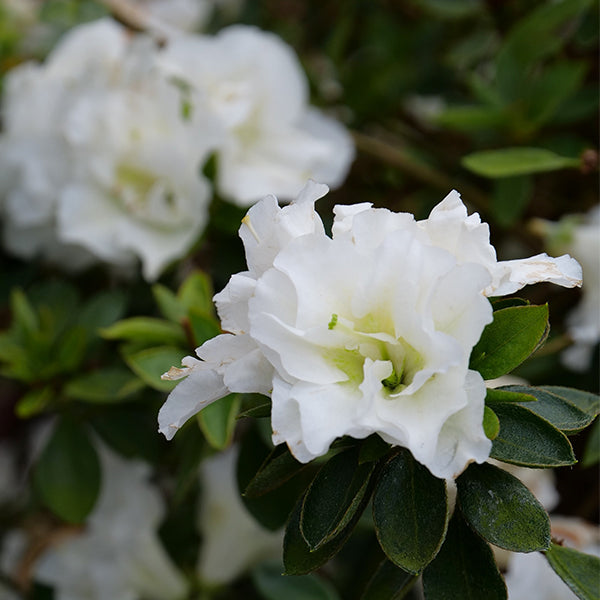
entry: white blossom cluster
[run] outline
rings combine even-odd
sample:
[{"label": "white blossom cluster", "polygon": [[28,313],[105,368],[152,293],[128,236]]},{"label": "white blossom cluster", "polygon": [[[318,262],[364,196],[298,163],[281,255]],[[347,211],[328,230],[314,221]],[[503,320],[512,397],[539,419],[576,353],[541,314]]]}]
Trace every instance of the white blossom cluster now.
[{"label": "white blossom cluster", "polygon": [[218,157],[217,192],[229,200],[247,206],[271,190],[290,200],[310,177],[319,177],[333,186],[341,183],[353,157],[353,145],[344,127],[309,106],[306,78],[293,51],[277,36],[246,26],[229,27],[215,36],[179,33],[160,46],[148,36],[134,35],[112,20],[104,19],[71,29],[42,64],[27,63],[10,71],[5,80],[2,117],[5,130],[0,138],[0,207],[4,222],[4,245],[14,254],[27,258],[40,255],[67,268],[78,268],[98,260],[129,270],[140,259],[145,279],[154,281],[168,264],[190,249],[206,225],[212,189],[201,170],[210,155]]},{"label": "white blossom cluster", "polygon": [[570,287],[581,284],[581,269],[575,260],[567,256],[554,259],[544,254],[521,260],[498,262],[489,238],[489,229],[476,214],[468,215],[458,193],[453,191],[421,222],[410,214],[372,208],[370,204],[334,207],[333,237],[327,236],[313,203],[327,193],[327,186],[310,182],[292,205],[280,209],[274,196],[267,197],[250,209],[240,228],[249,270],[233,275],[225,288],[214,297],[224,333],[195,350],[200,360],[187,356],[183,369],[172,369],[164,378],[188,377],[173,390],[159,414],[159,428],[169,439],[187,419],[213,401],[231,392],[254,392],[271,396],[273,443],[286,443],[298,461],[307,462],[326,453],[335,438],[346,435],[362,439],[376,432],[387,442],[405,447],[437,477],[454,478],[472,461],[483,462],[489,455],[491,442],[485,435],[482,424],[486,387],[480,374],[468,368],[471,351],[493,314],[487,296],[508,295],[528,284],[544,280]]}]

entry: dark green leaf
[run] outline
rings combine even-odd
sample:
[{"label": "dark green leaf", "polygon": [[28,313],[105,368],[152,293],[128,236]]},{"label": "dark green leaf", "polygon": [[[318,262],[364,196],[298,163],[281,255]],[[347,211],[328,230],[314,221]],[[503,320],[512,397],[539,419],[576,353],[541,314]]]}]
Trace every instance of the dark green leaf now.
[{"label": "dark green leaf", "polygon": [[557,428],[566,432],[577,432],[588,426],[593,420],[594,416],[585,412],[569,401],[565,395],[561,394],[561,390],[567,390],[570,388],[543,388],[523,386],[516,386],[516,391],[522,393],[526,393],[535,397],[538,401],[533,403],[529,402],[526,403],[526,408],[544,418]]},{"label": "dark green leaf", "polygon": [[492,445],[491,457],[501,461],[528,467],[553,467],[570,465],[576,462],[571,445],[565,435],[545,420],[523,406],[506,403],[493,403],[492,407],[500,421],[500,431]]},{"label": "dark green leaf", "polygon": [[447,499],[444,479],[434,477],[426,467],[416,462],[408,450],[401,449],[399,453],[386,463],[381,473],[373,498],[373,514],[377,537],[386,555],[396,565],[412,573],[419,573],[435,556],[444,538],[447,524]]},{"label": "dark green leaf", "polygon": [[258,497],[278,487],[287,481],[301,470],[307,466],[298,462],[291,454],[288,448],[284,443],[275,447],[267,457],[256,474],[245,489],[243,495],[249,498]]},{"label": "dark green leaf", "polygon": [[364,440],[360,447],[359,464],[377,461],[384,456],[390,451],[391,446],[386,442],[377,434],[373,434]]},{"label": "dark green leaf", "polygon": [[180,323],[188,315],[185,307],[171,290],[160,284],[154,284],[152,287],[152,293],[162,315],[167,319],[175,323]]},{"label": "dark green leaf", "polygon": [[487,388],[486,395],[486,402],[508,402],[512,403],[535,402],[536,398],[525,391],[530,388],[526,386],[519,386],[512,385],[508,386],[504,386],[497,388]]},{"label": "dark green leaf", "polygon": [[286,575],[302,575],[310,572],[320,567],[336,554],[345,543],[352,532],[362,513],[363,507],[355,512],[353,517],[343,530],[339,534],[312,552],[301,532],[300,527],[301,512],[305,497],[301,497],[291,514],[285,533],[283,549],[283,556]]},{"label": "dark green leaf", "polygon": [[582,465],[585,467],[590,467],[600,462],[600,420],[596,420],[590,430],[590,434],[586,443],[585,449],[582,461]]},{"label": "dark green leaf", "polygon": [[499,432],[500,424],[498,419],[495,413],[489,406],[485,406],[484,409],[483,426],[485,434],[488,439],[492,440],[496,438]]},{"label": "dark green leaf", "polygon": [[445,109],[435,120],[436,124],[452,129],[465,132],[469,132],[478,131],[482,129],[489,129],[500,128],[505,124],[507,117],[504,110],[499,108],[486,106],[455,106]]},{"label": "dark green leaf", "polygon": [[526,209],[530,199],[533,187],[532,177],[528,176],[520,176],[516,177],[511,177],[501,178],[494,181],[492,201],[491,208],[496,222],[503,227],[508,227],[514,224],[523,214]]},{"label": "dark green leaf", "polygon": [[169,370],[173,366],[180,365],[182,359],[187,353],[183,350],[168,346],[160,346],[134,352],[124,352],[124,358],[128,366],[149,386],[160,391],[171,391],[177,383],[177,381],[161,380],[161,375]]},{"label": "dark green leaf", "polygon": [[238,419],[250,417],[253,418],[266,418],[271,416],[271,400],[263,403],[252,407],[239,413],[237,417]]},{"label": "dark green leaf", "polygon": [[533,305],[510,307],[493,312],[494,321],[486,326],[479,341],[472,350],[470,361],[470,368],[479,371],[485,380],[497,378],[511,371],[527,358],[538,346],[546,334],[548,326],[548,305],[537,306]]},{"label": "dark green leaf", "polygon": [[198,423],[206,439],[211,446],[218,450],[222,450],[230,444],[234,431],[237,413],[241,402],[240,394],[230,394],[208,405],[197,414]]},{"label": "dark green leaf", "polygon": [[496,150],[489,150],[472,153],[464,157],[461,162],[465,168],[478,175],[490,178],[512,177],[568,168],[578,168],[581,164],[581,159],[561,156],[549,150],[541,148],[513,147]]},{"label": "dark green leaf", "polygon": [[552,543],[545,555],[552,568],[581,600],[597,600],[600,596],[600,587],[598,575],[600,571],[600,558]]},{"label": "dark green leaf", "polygon": [[596,394],[572,388],[560,386],[540,386],[540,389],[561,398],[563,401],[571,403],[581,410],[592,416],[597,416],[600,412],[600,397]]},{"label": "dark green leaf", "polygon": [[460,507],[464,516],[473,529],[488,542],[514,552],[529,552],[548,549],[550,542],[550,523],[547,513],[535,497],[519,479],[497,467],[486,464],[472,464],[456,479]]},{"label": "dark green leaf", "polygon": [[411,589],[417,580],[417,576],[401,569],[388,560],[384,560],[380,565],[369,582],[360,600],[402,600]]},{"label": "dark green leaf", "polygon": [[125,311],[126,301],[124,294],[118,291],[108,291],[96,295],[82,307],[77,319],[77,323],[85,329],[89,333],[94,335],[98,334],[98,330],[107,327],[122,317]]},{"label": "dark green leaf", "polygon": [[517,297],[497,297],[492,299],[491,298],[492,307],[494,312],[502,309],[511,307],[516,306],[529,306],[530,302],[525,299]]},{"label": "dark green leaf", "polygon": [[82,426],[64,418],[58,424],[34,468],[33,479],[35,487],[45,505],[64,520],[73,523],[82,523],[93,507],[100,490],[100,482],[101,476],[99,459],[95,450]]},{"label": "dark green leaf", "polygon": [[369,481],[376,463],[358,464],[359,449],[355,447],[332,456],[320,470],[308,489],[302,507],[300,527],[303,537],[311,549],[317,549],[325,543],[340,534],[350,521],[357,518],[356,512],[364,508],[368,499]]},{"label": "dark green leaf", "polygon": [[145,383],[140,379],[124,368],[116,367],[107,367],[79,376],[69,381],[64,388],[65,395],[72,399],[90,403],[117,403],[133,395],[145,387]]},{"label": "dark green leaf", "polygon": [[455,510],[449,525],[445,541],[436,557],[423,573],[423,583],[426,600],[457,600],[461,599],[484,600],[506,600],[507,596],[506,587],[495,563],[492,551],[488,545],[467,526],[459,510]]},{"label": "dark green leaf", "polygon": [[11,293],[11,307],[13,323],[19,335],[28,336],[32,335],[40,326],[38,318],[34,309],[22,290],[18,289],[14,289]]},{"label": "dark green leaf", "polygon": [[177,324],[163,320],[149,317],[133,317],[118,322],[107,328],[100,330],[103,338],[115,340],[128,340],[147,344],[176,345],[186,346],[187,342],[182,328]]},{"label": "dark green leaf", "polygon": [[55,356],[56,364],[59,368],[61,372],[71,372],[78,368],[84,360],[88,341],[88,334],[82,326],[75,326],[70,328],[62,335],[59,343],[58,350]]},{"label": "dark green leaf", "polygon": [[251,575],[255,586],[265,600],[339,600],[339,596],[333,587],[323,579],[314,575],[295,576],[291,577],[282,575],[282,567],[278,564],[267,563],[256,568]]}]

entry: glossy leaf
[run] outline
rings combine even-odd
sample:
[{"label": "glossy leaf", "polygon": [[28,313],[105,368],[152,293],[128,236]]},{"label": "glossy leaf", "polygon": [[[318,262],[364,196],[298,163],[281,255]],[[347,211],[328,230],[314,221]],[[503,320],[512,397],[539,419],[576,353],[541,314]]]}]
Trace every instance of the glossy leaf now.
[{"label": "glossy leaf", "polygon": [[124,368],[114,367],[106,367],[75,378],[69,381],[64,388],[64,392],[67,397],[84,402],[104,404],[109,403],[117,403],[135,394],[146,386],[143,381]]},{"label": "glossy leaf", "polygon": [[211,446],[218,450],[223,450],[230,444],[233,434],[235,428],[236,418],[241,402],[241,398],[239,394],[230,394],[208,405],[197,414],[198,423],[206,439]]},{"label": "glossy leaf", "polygon": [[593,415],[585,412],[569,401],[566,394],[561,394],[561,390],[568,390],[568,388],[549,388],[518,386],[516,392],[522,392],[530,394],[536,398],[538,402],[528,402],[523,406],[542,417],[548,421],[557,428],[566,432],[577,432],[588,426],[594,419]]},{"label": "glossy leaf", "polygon": [[549,150],[541,148],[514,147],[495,150],[482,151],[466,155],[461,162],[464,167],[474,173],[489,178],[495,178],[512,177],[568,168],[578,168],[581,163],[580,159],[561,156]]},{"label": "glossy leaf", "polygon": [[111,326],[101,330],[102,337],[113,340],[125,340],[138,342],[142,342],[148,345],[156,344],[167,345],[180,345],[185,346],[187,342],[182,328],[177,324],[160,319],[149,317],[132,317],[115,323]]},{"label": "glossy leaf", "polygon": [[177,366],[181,364],[181,360],[187,353],[183,350],[169,346],[160,346],[134,352],[124,352],[124,358],[128,366],[149,386],[160,391],[171,391],[177,383],[176,381],[161,380],[161,375],[169,370],[171,366]]},{"label": "glossy leaf", "polygon": [[101,473],[99,460],[96,451],[82,426],[64,418],[58,424],[35,466],[33,473],[34,486],[45,505],[61,518],[72,523],[82,523],[93,507],[100,490]]},{"label": "glossy leaf", "polygon": [[506,403],[493,403],[492,407],[500,421],[500,432],[492,444],[491,457],[501,461],[523,466],[534,467],[554,467],[570,465],[576,462],[570,442],[563,433],[556,429],[548,422],[523,406]]},{"label": "glossy leaf", "polygon": [[534,306],[510,307],[493,312],[494,321],[486,326],[479,341],[472,350],[470,361],[470,368],[479,371],[484,379],[493,379],[510,372],[525,360],[537,347],[546,334],[548,325],[548,305]]},{"label": "glossy leaf", "polygon": [[414,573],[419,573],[435,556],[443,540],[447,524],[447,498],[444,480],[434,477],[427,468],[416,462],[408,450],[401,449],[399,453],[387,462],[380,473],[379,480],[373,496],[373,515],[377,537],[384,552],[393,563],[405,570]]},{"label": "glossy leaf", "polygon": [[600,593],[600,587],[598,577],[600,570],[600,558],[553,543],[545,554],[548,561],[553,569],[577,596],[582,600],[598,600]]},{"label": "glossy leaf", "polygon": [[329,582],[315,575],[309,575],[290,577],[282,575],[281,565],[268,563],[258,566],[252,573],[252,579],[255,586],[265,600],[340,600],[339,595]]},{"label": "glossy leaf", "polygon": [[289,451],[288,447],[284,444],[280,444],[273,449],[243,492],[243,495],[249,498],[258,497],[278,487],[287,481],[301,470],[307,466],[298,462]]},{"label": "glossy leaf", "polygon": [[376,463],[358,464],[359,449],[355,447],[332,456],[320,470],[308,489],[303,503],[300,522],[300,529],[305,540],[313,551],[341,532],[351,520],[356,518],[356,512],[365,508],[370,478]]},{"label": "glossy leaf", "polygon": [[488,542],[514,552],[529,552],[548,549],[550,542],[550,523],[547,513],[539,502],[521,481],[504,470],[489,464],[472,464],[457,478],[458,499],[462,513],[473,529]]},{"label": "glossy leaf", "polygon": [[386,559],[381,563],[368,583],[366,588],[359,600],[402,600],[410,591],[417,580],[417,576],[401,569]]},{"label": "glossy leaf", "polygon": [[445,541],[436,557],[423,573],[423,583],[426,600],[452,600],[465,599],[506,600],[507,596],[506,587],[495,563],[492,551],[486,542],[471,530],[465,522],[459,510],[455,510],[449,525]]}]

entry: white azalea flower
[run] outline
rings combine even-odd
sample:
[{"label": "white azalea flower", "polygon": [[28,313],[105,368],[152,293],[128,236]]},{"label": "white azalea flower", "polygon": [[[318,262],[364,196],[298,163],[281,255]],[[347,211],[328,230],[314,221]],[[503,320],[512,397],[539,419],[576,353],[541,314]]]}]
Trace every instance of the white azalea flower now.
[{"label": "white azalea flower", "polygon": [[208,103],[211,112],[219,121],[224,132],[223,142],[218,149],[218,186],[221,193],[239,205],[247,206],[270,192],[287,201],[294,198],[310,177],[336,187],[343,181],[354,154],[353,144],[346,130],[334,120],[309,107],[307,80],[292,49],[277,36],[251,27],[236,25],[222,30],[216,37],[196,36],[180,37],[170,42],[161,57],[161,63],[166,73],[186,83],[190,88],[192,102]]},{"label": "white azalea flower", "polygon": [[13,253],[29,258],[37,254],[75,268],[99,259],[121,267],[131,267],[139,257],[146,280],[155,280],[168,263],[187,252],[206,224],[210,188],[198,171],[215,139],[212,123],[199,112],[190,120],[183,118],[181,90],[161,76],[155,65],[157,49],[147,37],[131,38],[125,29],[109,19],[74,27],[55,48],[44,65],[26,64],[8,73],[4,98],[5,127],[0,164],[4,194],[5,244]]},{"label": "white azalea flower", "polygon": [[138,9],[144,17],[144,25],[153,32],[170,34],[177,30],[194,31],[204,26],[211,16],[215,0],[129,0],[132,6]]},{"label": "white azalea flower", "polygon": [[34,575],[37,580],[54,587],[56,600],[176,600],[185,597],[187,585],[183,577],[174,566],[159,542],[156,531],[165,510],[159,492],[148,482],[149,470],[144,463],[122,459],[102,446],[100,451],[103,473],[101,494],[81,533],[62,541],[44,553],[35,567]]},{"label": "white azalea flower", "polygon": [[[214,297],[224,330],[232,332],[218,337],[196,350],[201,361],[187,358],[184,369],[165,375],[168,379],[190,374],[171,394],[159,414],[160,429],[169,439],[190,415],[229,391],[270,393],[272,400],[273,443],[286,443],[295,457],[303,463],[325,454],[336,437],[347,435],[360,439],[377,432],[388,443],[405,447],[437,477],[454,478],[472,461],[484,462],[492,446],[482,428],[485,384],[479,373],[468,369],[470,353],[493,314],[485,294],[497,294],[536,281],[528,260],[497,263],[486,225],[481,225],[478,214],[469,216],[455,191],[433,210],[428,220],[417,222],[410,214],[372,208],[368,204],[334,207],[333,239],[326,235],[313,203],[327,191],[326,186],[310,183],[292,205],[280,209],[274,197],[267,197],[249,210],[240,230],[249,270],[233,276],[225,289]],[[536,280],[551,280],[566,285],[576,285],[580,272],[575,260],[546,258]]]},{"label": "white azalea flower", "polygon": [[239,450],[236,445],[226,451],[204,460],[200,466],[201,498],[198,522],[198,527],[202,537],[198,567],[198,573],[203,581],[210,584],[222,584],[233,580],[249,568],[261,561],[272,558],[281,558],[283,537],[283,530],[272,532],[261,527],[245,508],[240,498],[235,476],[235,467]]},{"label": "white azalea flower", "polygon": [[[509,600],[530,600],[537,598],[548,600],[576,600],[577,596],[570,589],[551,568],[546,558],[539,552],[531,553],[511,553],[505,578]],[[559,517],[553,517],[551,521],[553,537],[563,540],[565,546],[600,557],[600,531],[597,526],[587,523],[575,518]]]}]

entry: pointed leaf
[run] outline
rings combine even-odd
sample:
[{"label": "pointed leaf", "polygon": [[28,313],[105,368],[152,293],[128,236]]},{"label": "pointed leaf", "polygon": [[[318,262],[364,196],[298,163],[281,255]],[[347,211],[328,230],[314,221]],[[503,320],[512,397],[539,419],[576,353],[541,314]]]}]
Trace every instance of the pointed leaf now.
[{"label": "pointed leaf", "polygon": [[69,381],[64,388],[64,392],[67,397],[84,402],[105,404],[110,403],[118,403],[131,396],[145,387],[144,382],[125,368],[115,367],[106,367],[77,377]]},{"label": "pointed leaf", "polygon": [[241,402],[241,398],[239,394],[230,394],[214,402],[207,406],[198,413],[197,418],[201,429],[206,439],[211,446],[218,450],[223,450],[230,444],[233,434],[235,428],[236,418]]},{"label": "pointed leaf", "polygon": [[563,433],[552,426],[549,422],[522,406],[509,403],[492,403],[492,407],[500,421],[500,431],[492,445],[491,457],[501,461],[523,466],[534,467],[553,467],[570,465],[576,462],[570,442]]},{"label": "pointed leaf", "polygon": [[531,552],[537,550],[546,550],[550,543],[550,523],[547,513],[532,493],[515,477],[504,470],[489,464],[472,464],[456,480],[459,500],[462,513],[473,529],[487,541],[502,548],[516,552]]},{"label": "pointed leaf", "polygon": [[178,291],[177,298],[187,310],[193,309],[208,316],[214,315],[213,294],[212,284],[209,277],[204,273],[200,271],[196,271],[187,277],[181,286]]},{"label": "pointed leaf", "polygon": [[506,587],[495,563],[493,554],[488,544],[473,532],[465,522],[459,510],[455,510],[449,526],[445,541],[436,557],[423,573],[423,583],[426,600],[452,600],[465,599],[506,600],[507,596]]},{"label": "pointed leaf", "polygon": [[525,391],[531,389],[527,386],[514,386],[504,386],[497,388],[487,388],[486,395],[486,403],[491,402],[509,402],[513,403],[534,402],[538,399]]},{"label": "pointed leaf", "polygon": [[510,307],[493,312],[493,322],[486,326],[479,341],[472,350],[470,361],[470,368],[479,371],[485,380],[497,378],[511,371],[524,361],[538,346],[546,334],[548,325],[548,305],[537,306],[533,305]]},{"label": "pointed leaf", "polygon": [[[535,397],[539,401],[531,403],[526,403],[526,408],[544,418],[557,428],[566,432],[576,432],[581,430],[588,426],[594,419],[593,415],[583,411],[567,399],[565,395],[561,394],[561,390],[567,390],[570,388],[543,388],[519,386],[518,391],[527,393]],[[592,393],[587,395],[591,397],[595,397]],[[578,390],[572,390],[574,393]]]},{"label": "pointed leaf", "polygon": [[15,408],[15,412],[18,417],[23,419],[30,418],[43,412],[50,406],[56,395],[56,394],[50,385],[42,388],[33,389],[29,391],[20,398]]},{"label": "pointed leaf", "polygon": [[308,466],[297,461],[289,451],[288,447],[284,444],[280,444],[274,448],[265,460],[256,474],[245,489],[243,495],[249,498],[258,497],[278,487],[287,481],[301,470]]},{"label": "pointed leaf", "polygon": [[177,383],[176,381],[169,381],[161,380],[161,375],[167,371],[174,365],[180,365],[182,359],[187,353],[183,350],[169,346],[159,346],[139,351],[131,352],[124,352],[123,357],[128,366],[149,386],[160,391],[171,391]]},{"label": "pointed leaf", "polygon": [[398,566],[412,573],[419,573],[435,556],[443,540],[447,524],[447,498],[444,480],[434,477],[426,467],[416,462],[408,450],[401,449],[399,453],[386,463],[380,475],[373,499],[373,514],[376,532],[380,545],[390,560]]},{"label": "pointed leaf", "polygon": [[219,322],[212,316],[208,316],[204,313],[199,311],[198,309],[193,308],[189,310],[187,318],[189,322],[193,335],[194,341],[197,345],[201,345],[206,341],[220,334],[221,332]]},{"label": "pointed leaf", "polygon": [[590,555],[553,543],[545,554],[552,568],[581,600],[597,600],[600,596],[600,586],[598,576],[600,572],[600,558]]},{"label": "pointed leaf", "polygon": [[379,566],[373,576],[370,580],[360,600],[402,600],[410,591],[417,580],[417,576],[401,569],[386,559]]},{"label": "pointed leaf", "polygon": [[559,397],[564,401],[572,404],[581,410],[593,416],[597,416],[600,412],[600,396],[589,392],[572,388],[560,386],[540,386],[540,389]]},{"label": "pointed leaf", "polygon": [[488,439],[493,440],[498,436],[500,425],[498,418],[494,412],[489,406],[485,406],[484,409],[483,426],[485,434]]},{"label": "pointed leaf", "polygon": [[370,478],[376,463],[366,463],[362,465],[358,464],[359,449],[355,447],[332,456],[320,470],[308,489],[303,503],[300,522],[300,529],[305,540],[313,551],[341,532],[350,521],[356,517],[356,512],[365,506],[365,497],[368,491]]},{"label": "pointed leaf", "polygon": [[160,284],[154,284],[152,287],[152,293],[162,315],[167,319],[175,323],[180,323],[187,315],[186,308],[172,291],[166,287]]},{"label": "pointed leaf", "polygon": [[100,464],[96,451],[82,426],[64,418],[58,424],[35,466],[33,473],[34,485],[45,505],[64,520],[73,523],[81,523],[93,508],[100,490]]},{"label": "pointed leaf", "polygon": [[149,345],[155,344],[168,345],[180,345],[185,347],[187,343],[184,332],[179,325],[165,320],[148,317],[132,317],[121,321],[101,330],[101,335],[106,339],[117,340],[127,340],[145,343]]},{"label": "pointed leaf", "polygon": [[96,295],[83,306],[77,318],[77,323],[83,327],[88,333],[96,335],[99,329],[107,327],[122,317],[126,307],[126,299],[123,293],[119,291],[108,291]]},{"label": "pointed leaf", "polygon": [[270,400],[260,404],[247,409],[243,411],[238,414],[237,419],[240,419],[249,417],[254,418],[270,418],[272,405]]}]

